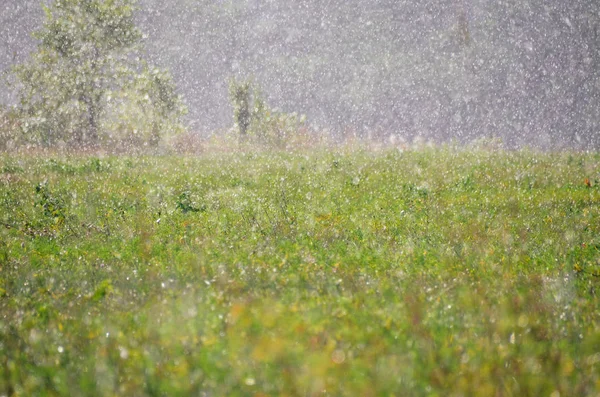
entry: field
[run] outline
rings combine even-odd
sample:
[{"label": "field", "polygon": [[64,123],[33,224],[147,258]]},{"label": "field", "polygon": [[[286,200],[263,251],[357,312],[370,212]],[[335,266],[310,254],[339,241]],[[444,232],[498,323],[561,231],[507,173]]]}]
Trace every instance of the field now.
[{"label": "field", "polygon": [[310,153],[247,153],[188,156],[77,157],[8,155],[0,156],[0,395],[34,396],[237,396],[251,395],[444,396],[600,396],[600,154],[513,152],[440,148],[409,151],[326,151]]}]

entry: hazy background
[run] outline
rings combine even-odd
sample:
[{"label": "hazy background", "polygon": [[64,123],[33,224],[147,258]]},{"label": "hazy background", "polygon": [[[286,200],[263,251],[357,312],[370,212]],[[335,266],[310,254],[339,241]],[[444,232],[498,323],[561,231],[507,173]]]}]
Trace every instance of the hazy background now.
[{"label": "hazy background", "polygon": [[[188,122],[191,130],[203,135],[228,128],[233,122],[227,95],[227,81],[232,76],[253,77],[262,87],[270,105],[286,111],[306,114],[309,122],[336,135],[355,134],[385,139],[394,134],[411,140],[418,136],[439,141],[453,140],[464,142],[481,137],[499,137],[509,146],[600,148],[600,2],[596,0],[507,0],[412,0],[313,0],[289,1],[261,0],[232,1],[216,0],[140,0],[138,18],[141,29],[147,34],[146,46],[151,62],[170,69],[189,108]],[[43,14],[39,0],[0,0],[0,71],[6,71],[12,63],[22,61],[36,45],[29,34],[42,22]],[[0,103],[10,103],[13,99],[5,88],[0,91]]]}]

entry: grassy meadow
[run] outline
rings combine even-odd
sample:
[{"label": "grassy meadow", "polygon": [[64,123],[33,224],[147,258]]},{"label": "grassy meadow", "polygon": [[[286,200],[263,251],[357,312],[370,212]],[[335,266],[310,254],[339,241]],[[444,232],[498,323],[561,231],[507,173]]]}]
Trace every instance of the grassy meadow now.
[{"label": "grassy meadow", "polygon": [[116,156],[0,155],[0,395],[7,396],[480,396],[600,396],[600,153],[549,153],[443,149],[406,151],[318,151],[310,153],[218,153],[199,156]]}]

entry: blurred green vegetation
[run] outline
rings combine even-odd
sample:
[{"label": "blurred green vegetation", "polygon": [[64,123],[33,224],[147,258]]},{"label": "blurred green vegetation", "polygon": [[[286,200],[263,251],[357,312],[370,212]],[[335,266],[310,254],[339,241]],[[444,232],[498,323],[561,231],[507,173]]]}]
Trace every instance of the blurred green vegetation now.
[{"label": "blurred green vegetation", "polygon": [[9,112],[0,110],[0,127],[0,134],[10,145],[0,143],[0,150],[20,144],[34,145],[44,147],[74,147],[157,146],[162,139],[170,137],[182,131],[181,117],[187,112],[177,92],[169,72],[150,65],[143,58],[142,34],[136,26],[134,17],[135,1],[129,0],[106,1],[98,0],[57,0],[48,5],[40,4],[45,13],[44,24],[32,34],[38,40],[37,48],[24,63],[13,65],[8,81],[18,98],[18,105]]},{"label": "blurred green vegetation", "polygon": [[21,396],[96,395],[474,395],[485,396],[598,395],[600,391],[600,315],[598,309],[600,258],[600,155],[441,149],[415,151],[364,151],[210,154],[200,157],[145,156],[117,157],[3,155],[0,159],[0,394]]},{"label": "blurred green vegetation", "polygon": [[[234,127],[239,134],[239,139],[242,144],[253,144],[264,147],[281,149],[296,148],[310,144],[314,145],[319,138],[315,131],[310,131],[306,124],[306,116],[295,113],[287,113],[270,107],[266,102],[259,86],[249,79],[239,81],[233,77],[229,84],[229,96],[233,111]],[[327,138],[322,135],[320,139]]]}]

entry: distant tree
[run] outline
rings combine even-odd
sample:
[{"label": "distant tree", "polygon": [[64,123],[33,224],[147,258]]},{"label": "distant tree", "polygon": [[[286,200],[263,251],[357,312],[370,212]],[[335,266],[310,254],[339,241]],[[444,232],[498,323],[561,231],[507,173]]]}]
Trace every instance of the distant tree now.
[{"label": "distant tree", "polygon": [[262,91],[258,85],[248,80],[239,81],[232,78],[229,87],[229,94],[234,113],[234,123],[240,135],[240,142],[251,142],[269,146],[282,148],[297,144],[306,139],[306,116],[295,113],[288,113],[273,109],[268,105],[263,97]]},{"label": "distant tree", "polygon": [[21,125],[26,138],[47,145],[61,143],[75,145],[93,145],[116,141],[127,140],[152,144],[157,142],[161,135],[174,132],[181,128],[180,119],[185,110],[181,100],[175,93],[175,87],[168,73],[149,66],[141,57],[141,34],[134,22],[134,0],[57,0],[45,8],[45,21],[41,29],[33,34],[39,41],[38,48],[29,61],[14,68],[15,83],[20,99]]},{"label": "distant tree", "polygon": [[243,141],[246,138],[251,121],[252,113],[251,114],[252,98],[252,87],[250,81],[237,82],[235,79],[230,81],[229,90],[230,99],[233,107],[234,115],[234,122],[239,131],[240,137]]}]

